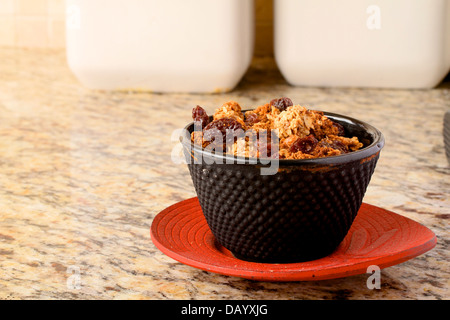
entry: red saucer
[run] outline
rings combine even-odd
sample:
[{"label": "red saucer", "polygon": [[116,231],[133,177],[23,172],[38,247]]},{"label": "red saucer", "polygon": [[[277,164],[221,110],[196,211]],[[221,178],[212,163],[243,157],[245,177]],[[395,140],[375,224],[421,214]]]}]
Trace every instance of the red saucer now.
[{"label": "red saucer", "polygon": [[381,269],[398,264],[422,254],[433,248],[436,244],[436,237],[434,233],[424,226],[410,219],[378,207],[363,203],[359,212],[348,234],[335,252],[326,257],[312,261],[306,262],[282,264],[258,263],[239,260],[217,242],[211,232],[203,215],[197,198],[191,198],[175,204],[162,211],[154,218],[151,228],[151,238],[156,247],[168,256],[184,264],[210,272],[249,279],[267,281],[301,281],[331,279],[366,273],[369,265],[376,265]]}]

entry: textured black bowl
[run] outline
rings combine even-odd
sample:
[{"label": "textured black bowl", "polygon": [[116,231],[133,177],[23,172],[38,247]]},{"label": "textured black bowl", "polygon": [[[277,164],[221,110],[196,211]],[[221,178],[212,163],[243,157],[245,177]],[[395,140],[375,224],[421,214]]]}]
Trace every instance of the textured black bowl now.
[{"label": "textured black bowl", "polygon": [[[223,154],[215,154],[193,145],[187,133],[182,140],[183,148],[196,192],[203,212],[209,226],[218,243],[232,252],[237,258],[248,261],[278,263],[297,262],[317,259],[331,254],[343,240],[351,226],[361,205],[365,192],[375,168],[381,150],[384,145],[384,137],[376,128],[364,122],[341,115],[325,112],[326,116],[344,126],[347,136],[357,136],[365,146],[360,150],[342,155],[324,158],[301,160],[272,160],[268,162],[261,159],[241,158]],[[275,175],[262,175],[260,169],[279,165]],[[186,126],[187,132],[192,132],[194,124]]]}]

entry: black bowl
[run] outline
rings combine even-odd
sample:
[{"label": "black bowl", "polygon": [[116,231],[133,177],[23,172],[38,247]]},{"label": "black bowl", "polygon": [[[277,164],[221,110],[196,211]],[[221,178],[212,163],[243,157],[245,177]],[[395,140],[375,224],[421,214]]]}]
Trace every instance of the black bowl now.
[{"label": "black bowl", "polygon": [[[213,153],[191,143],[189,134],[193,131],[193,123],[189,124],[182,139],[183,148],[193,182],[203,213],[212,232],[218,243],[232,252],[237,258],[248,261],[272,263],[284,263],[314,260],[331,254],[342,241],[348,232],[358,212],[384,143],[384,137],[376,128],[364,122],[346,116],[325,112],[326,116],[344,126],[347,136],[357,136],[364,145],[362,149],[341,155],[323,158],[297,160],[244,158],[222,153]],[[275,174],[266,174],[275,170]]]}]

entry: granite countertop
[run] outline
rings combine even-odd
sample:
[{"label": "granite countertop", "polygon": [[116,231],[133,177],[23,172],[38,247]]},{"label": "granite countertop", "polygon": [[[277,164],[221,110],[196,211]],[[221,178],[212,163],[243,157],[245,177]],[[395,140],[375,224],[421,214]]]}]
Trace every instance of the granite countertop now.
[{"label": "granite countertop", "polygon": [[[64,50],[0,48],[0,299],[386,299],[449,299],[449,281],[448,220],[450,216],[450,168],[445,156],[442,129],[444,112],[450,108],[450,86],[447,81],[434,90],[406,90],[290,87],[283,79],[271,59],[256,59],[238,87],[230,93],[212,94],[161,94],[120,92],[108,93],[92,91],[82,87],[67,69]],[[227,100],[237,100],[243,107],[250,108],[281,96],[289,96],[294,102],[323,110],[346,114],[371,123],[385,133],[386,143],[364,201],[408,217],[430,228],[437,235],[437,246],[412,260],[381,270],[381,289],[367,289],[367,274],[338,279],[307,282],[259,282],[210,273],[182,264],[163,254],[153,244],[148,233],[153,219],[160,211],[177,202],[196,196],[186,165],[172,164],[171,151],[175,144],[171,139],[172,132],[190,121],[191,108],[198,104],[210,112]]]}]

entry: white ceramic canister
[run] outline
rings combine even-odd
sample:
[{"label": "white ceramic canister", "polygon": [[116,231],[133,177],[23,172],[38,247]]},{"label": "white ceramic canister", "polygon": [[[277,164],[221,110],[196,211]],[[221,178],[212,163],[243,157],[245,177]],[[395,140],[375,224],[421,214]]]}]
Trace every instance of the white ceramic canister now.
[{"label": "white ceramic canister", "polygon": [[290,84],[302,86],[341,86],[407,88],[431,88],[440,83],[450,69],[450,0],[278,0],[274,0],[274,28],[275,58],[281,72]]},{"label": "white ceramic canister", "polygon": [[69,67],[82,84],[89,88],[104,90],[138,90],[160,92],[226,92],[232,90],[238,83],[250,65],[253,53],[254,37],[254,23],[253,0],[66,0],[66,14],[67,56]]}]

